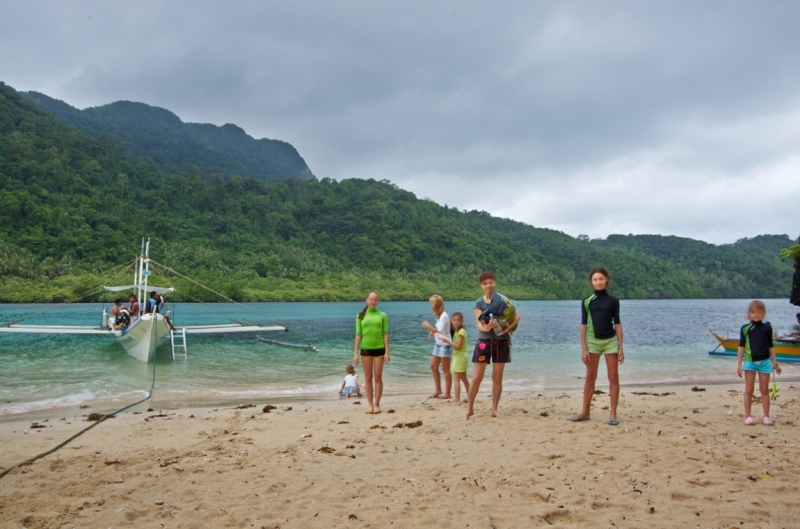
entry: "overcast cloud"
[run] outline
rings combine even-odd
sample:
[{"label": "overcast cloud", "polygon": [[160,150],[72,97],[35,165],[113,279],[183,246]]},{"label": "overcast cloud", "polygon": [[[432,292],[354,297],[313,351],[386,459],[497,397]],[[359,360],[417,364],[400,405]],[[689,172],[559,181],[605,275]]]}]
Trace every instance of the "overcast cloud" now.
[{"label": "overcast cloud", "polygon": [[462,209],[480,209],[536,225],[597,238],[613,233],[678,234],[720,243],[763,233],[800,234],[798,203],[800,192],[800,3],[789,1],[753,2],[530,2],[407,1],[224,2],[174,1],[164,2],[7,1],[0,4],[0,79],[18,90],[37,90],[82,108],[127,99],[169,108],[185,121],[240,124],[252,136],[282,139],[295,145],[317,177],[387,179],[424,197]]}]

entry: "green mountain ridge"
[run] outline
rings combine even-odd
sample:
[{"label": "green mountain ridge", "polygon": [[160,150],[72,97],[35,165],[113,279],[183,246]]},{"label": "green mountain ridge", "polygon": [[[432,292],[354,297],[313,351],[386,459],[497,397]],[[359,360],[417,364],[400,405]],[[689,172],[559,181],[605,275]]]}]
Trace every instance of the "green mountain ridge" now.
[{"label": "green mountain ridge", "polygon": [[[613,235],[603,240],[579,240],[564,233],[474,211],[461,211],[425,200],[386,181],[289,178],[274,184],[251,178],[221,178],[196,165],[178,174],[161,172],[151,158],[122,154],[108,135],[96,139],[64,123],[0,82],[0,302],[25,302],[48,297],[62,300],[97,299],[97,286],[113,282],[114,268],[135,258],[142,235],[152,237],[151,257],[238,301],[330,301],[363,299],[369,289],[378,289],[385,300],[422,300],[437,292],[447,299],[476,298],[476,277],[484,268],[497,271],[502,291],[517,299],[576,299],[591,291],[585,275],[592,266],[602,264],[612,271],[614,294],[626,298],[735,298],[788,296],[793,266],[780,260],[779,250],[793,244],[787,235],[764,235],[721,246],[681,237],[653,235]],[[154,284],[175,286],[186,300],[215,300],[219,299],[173,273],[159,271]],[[130,281],[127,271],[116,279],[123,284]]]},{"label": "green mountain ridge", "polygon": [[66,124],[100,140],[106,135],[121,149],[135,157],[148,157],[160,171],[167,173],[184,173],[194,166],[201,166],[209,173],[218,173],[227,178],[237,176],[275,182],[288,178],[313,178],[312,174],[306,163],[293,146],[280,140],[251,138],[242,128],[232,124],[218,126],[211,124],[183,123],[178,116],[168,110],[138,102],[122,101],[81,110],[39,92],[23,92],[25,97]]}]

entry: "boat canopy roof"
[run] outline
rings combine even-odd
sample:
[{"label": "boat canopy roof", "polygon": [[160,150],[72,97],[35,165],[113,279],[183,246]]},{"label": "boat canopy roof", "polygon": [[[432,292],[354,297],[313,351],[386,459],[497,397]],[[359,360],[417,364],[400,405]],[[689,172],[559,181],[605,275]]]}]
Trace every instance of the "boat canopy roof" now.
[{"label": "boat canopy roof", "polygon": [[145,289],[144,285],[126,285],[122,286],[104,286],[103,289],[105,291],[115,292],[138,289],[143,289],[148,292],[155,291],[161,294],[163,294],[175,291],[175,288],[169,287],[170,288],[160,287],[156,287],[148,284]]}]

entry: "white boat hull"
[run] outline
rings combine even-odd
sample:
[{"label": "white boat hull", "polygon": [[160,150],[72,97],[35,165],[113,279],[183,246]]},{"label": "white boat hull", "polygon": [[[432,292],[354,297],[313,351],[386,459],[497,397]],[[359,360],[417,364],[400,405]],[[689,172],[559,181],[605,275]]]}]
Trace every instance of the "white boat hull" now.
[{"label": "white boat hull", "polygon": [[170,330],[162,314],[145,314],[124,331],[115,337],[130,356],[140,361],[145,362],[153,361],[155,350],[170,342]]}]

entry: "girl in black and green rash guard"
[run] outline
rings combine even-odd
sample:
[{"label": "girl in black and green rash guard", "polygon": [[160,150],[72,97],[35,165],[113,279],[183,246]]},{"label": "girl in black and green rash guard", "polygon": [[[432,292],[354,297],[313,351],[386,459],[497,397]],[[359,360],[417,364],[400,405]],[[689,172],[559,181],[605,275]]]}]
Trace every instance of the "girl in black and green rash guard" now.
[{"label": "girl in black and green rash guard", "polygon": [[588,275],[594,289],[594,294],[583,301],[581,312],[582,316],[581,327],[582,360],[586,367],[586,374],[582,409],[579,415],[570,416],[570,420],[576,422],[589,421],[591,404],[595,389],[595,385],[601,356],[605,356],[609,382],[610,406],[608,424],[614,426],[619,424],[616,414],[620,388],[619,382],[618,367],[624,360],[622,327],[619,314],[619,300],[607,293],[606,288],[611,280],[607,270],[601,267],[596,267]]},{"label": "girl in black and green rash guard", "polygon": [[359,361],[359,351],[363,362],[366,393],[369,407],[366,413],[371,414],[381,413],[380,402],[383,391],[383,381],[382,376],[384,364],[390,361],[388,330],[388,316],[383,312],[377,310],[379,299],[378,293],[373,291],[368,294],[365,307],[356,317],[356,332],[353,356],[353,363],[357,365]]}]

